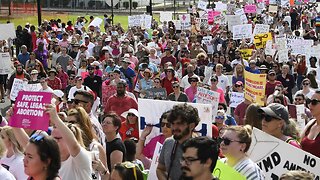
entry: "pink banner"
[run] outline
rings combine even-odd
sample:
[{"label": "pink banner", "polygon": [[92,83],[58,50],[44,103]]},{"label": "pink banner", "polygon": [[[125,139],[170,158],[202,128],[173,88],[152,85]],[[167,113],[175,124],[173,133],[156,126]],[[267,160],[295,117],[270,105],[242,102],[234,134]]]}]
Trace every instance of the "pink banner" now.
[{"label": "pink banner", "polygon": [[9,125],[13,127],[23,128],[37,130],[42,130],[47,131],[49,126],[49,114],[48,114],[44,112],[45,108],[45,104],[50,104],[51,102],[52,93],[44,92],[38,92],[20,91],[16,99],[14,110],[13,114],[9,122]]},{"label": "pink banner", "polygon": [[214,17],[221,14],[221,12],[217,11],[209,10],[208,13],[208,21],[209,25],[211,23],[213,23],[214,19]]},{"label": "pink banner", "polygon": [[265,1],[262,0],[257,0],[258,3],[263,2]]},{"label": "pink banner", "polygon": [[256,5],[245,5],[244,10],[245,13],[256,13],[257,9]]}]

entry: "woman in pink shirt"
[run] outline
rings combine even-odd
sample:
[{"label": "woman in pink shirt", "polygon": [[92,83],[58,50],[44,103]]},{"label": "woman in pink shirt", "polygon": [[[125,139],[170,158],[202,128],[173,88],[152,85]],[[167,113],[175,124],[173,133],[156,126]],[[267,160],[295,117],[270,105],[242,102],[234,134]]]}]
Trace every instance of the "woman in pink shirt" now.
[{"label": "woman in pink shirt", "polygon": [[197,84],[199,80],[197,77],[191,76],[193,77],[189,77],[188,80],[188,81],[191,85],[191,86],[185,89],[185,93],[186,93],[190,102],[194,102],[195,96],[197,92]]},{"label": "woman in pink shirt", "polygon": [[211,79],[211,85],[210,90],[217,92],[220,94],[219,99],[219,103],[227,104],[226,103],[223,89],[217,87],[217,85],[219,81],[218,82],[218,77],[214,75]]}]

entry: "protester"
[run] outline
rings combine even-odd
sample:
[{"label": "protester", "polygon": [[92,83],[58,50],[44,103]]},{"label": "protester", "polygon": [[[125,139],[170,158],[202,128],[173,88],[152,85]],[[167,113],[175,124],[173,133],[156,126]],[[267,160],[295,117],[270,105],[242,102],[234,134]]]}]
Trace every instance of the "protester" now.
[{"label": "protester", "polygon": [[138,125],[140,116],[139,117],[139,112],[135,109],[129,109],[129,110],[121,114],[122,117],[126,119],[126,120],[122,122],[121,127],[119,130],[119,133],[123,141],[127,139],[129,139],[134,138],[138,140],[139,138],[139,129]]},{"label": "protester", "polygon": [[189,102],[188,96],[183,92],[180,89],[179,82],[177,81],[176,81],[172,82],[172,84],[173,92],[168,95],[167,99],[171,101],[187,102]]},{"label": "protester", "polygon": [[120,180],[142,180],[144,179],[142,174],[138,166],[130,162],[126,161],[126,162],[115,164],[114,171],[112,171],[110,179]]},{"label": "protester", "polygon": [[[0,172],[1,178],[2,178],[6,180],[13,180],[17,179],[5,168],[6,167],[0,166]],[[5,152],[5,148],[4,145],[2,141],[2,139],[0,139],[0,158],[2,158]]]}]

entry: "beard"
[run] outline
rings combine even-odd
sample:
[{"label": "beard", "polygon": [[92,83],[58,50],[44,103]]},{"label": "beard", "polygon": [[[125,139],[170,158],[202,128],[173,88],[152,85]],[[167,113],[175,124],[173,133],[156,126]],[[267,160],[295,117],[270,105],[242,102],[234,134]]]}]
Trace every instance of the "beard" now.
[{"label": "beard", "polygon": [[174,138],[175,140],[179,140],[183,138],[184,137],[189,134],[190,130],[190,128],[188,127],[182,131],[179,135],[174,133],[181,131],[180,130],[176,131],[178,130],[173,130],[172,134],[173,133],[174,134]]},{"label": "beard", "polygon": [[23,74],[23,70],[21,71],[16,71],[17,76],[18,75],[22,75]]},{"label": "beard", "polygon": [[125,91],[120,90],[122,91],[117,90],[117,96],[124,96],[125,95]]},{"label": "beard", "polygon": [[181,180],[193,180],[193,177],[189,176],[188,177],[186,172],[190,171],[191,170],[187,167],[181,167],[182,171],[182,174],[180,178],[178,179]]}]

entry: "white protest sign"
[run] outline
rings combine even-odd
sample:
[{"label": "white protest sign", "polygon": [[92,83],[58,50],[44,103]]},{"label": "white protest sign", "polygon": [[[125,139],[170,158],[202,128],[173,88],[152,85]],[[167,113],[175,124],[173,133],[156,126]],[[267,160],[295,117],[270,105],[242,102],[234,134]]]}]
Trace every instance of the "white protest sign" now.
[{"label": "white protest sign", "polygon": [[95,17],[93,21],[90,23],[88,27],[92,26],[95,27],[100,27],[100,26],[103,21],[101,18],[97,17]]},{"label": "white protest sign", "polygon": [[290,5],[290,0],[281,0],[281,6],[284,7],[289,7]]},{"label": "white protest sign", "polygon": [[167,22],[172,21],[173,12],[165,11],[160,11],[160,22],[162,22],[166,21]]},{"label": "white protest sign", "polygon": [[209,82],[212,76],[213,72],[213,67],[211,67],[205,66],[204,74],[205,76],[203,80],[203,84],[209,84]]},{"label": "white protest sign", "polygon": [[253,35],[260,34],[264,34],[269,32],[270,25],[269,27],[269,25],[261,24],[256,24],[253,32]]},{"label": "white protest sign", "polygon": [[7,24],[0,24],[0,39],[2,40],[6,40],[10,38],[12,39],[16,38],[16,33],[15,28],[13,23],[9,23]]},{"label": "white protest sign", "polygon": [[181,23],[181,29],[182,27],[181,31],[182,30],[190,29],[191,27],[191,21],[190,14],[182,14],[184,15],[179,15],[179,19]]},{"label": "white protest sign", "polygon": [[148,175],[148,179],[146,180],[153,180],[158,179],[156,173],[156,171],[159,161],[158,161],[162,148],[163,145],[161,143],[157,142],[154,152]]},{"label": "white protest sign", "polygon": [[198,5],[197,8],[199,9],[206,10],[207,8],[208,2],[207,2],[200,0],[198,1]]},{"label": "white protest sign", "polygon": [[235,92],[231,92],[230,100],[230,104],[229,107],[231,107],[236,108],[240,103],[244,101],[244,93]]},{"label": "white protest sign", "polygon": [[241,25],[242,23],[242,21],[240,19],[240,15],[227,15],[228,29],[231,31],[233,31],[233,26],[237,25]]},{"label": "white protest sign", "polygon": [[182,28],[181,21],[179,20],[175,20],[174,23],[176,30],[182,30]]},{"label": "white protest sign", "polygon": [[13,84],[10,92],[10,99],[14,101],[15,101],[15,100],[18,95],[19,91],[23,90],[26,85],[27,85],[27,81],[22,80],[20,79],[14,78]]},{"label": "white protest sign", "polygon": [[131,27],[136,26],[143,27],[147,29],[150,29],[151,28],[151,24],[152,16],[148,15],[144,15],[146,14],[142,15],[138,15],[128,16],[128,26]]},{"label": "white protest sign", "polygon": [[[174,105],[183,104],[185,103],[183,102],[169,101],[162,100],[144,99],[140,99],[139,97],[138,102],[138,107],[140,118],[140,132],[143,130],[146,124],[159,125],[159,119],[163,113],[167,111],[172,109]],[[196,127],[196,131],[200,131],[201,135],[205,135],[211,137],[212,135],[212,127],[211,129],[212,123],[212,110],[211,105],[206,104],[192,103],[186,103],[196,108],[197,108],[199,114],[200,120],[200,124]],[[159,128],[158,128],[153,127],[151,134],[147,137],[146,143],[151,138],[156,136],[160,134]]]},{"label": "white protest sign", "polygon": [[252,133],[252,142],[249,150],[247,154],[251,160],[255,162],[264,172],[266,176],[266,179],[278,179],[283,174],[291,170],[300,170],[307,171],[314,174],[316,176],[315,179],[319,179],[320,173],[320,159],[313,155],[300,149],[293,146],[281,140],[263,132],[255,127]]},{"label": "white protest sign", "polygon": [[212,36],[204,36],[202,40],[202,43],[206,45],[208,53],[209,54],[213,54],[214,48],[213,50],[213,46],[211,42],[212,40]]},{"label": "white protest sign", "polygon": [[278,59],[278,63],[288,62],[289,61],[288,56],[288,49],[281,49],[283,50],[279,50],[277,53]]},{"label": "white protest sign", "polygon": [[248,22],[246,15],[243,9],[241,8],[242,9],[238,9],[233,13],[236,15],[240,15],[240,19],[242,23],[243,24],[247,24]]},{"label": "white protest sign", "polygon": [[237,25],[233,26],[233,39],[236,40],[240,39],[240,40],[244,38],[246,39],[247,38],[251,38],[252,36],[252,24],[244,24],[242,25]]},{"label": "white protest sign", "polygon": [[273,43],[272,45],[272,40],[268,40],[266,43],[265,52],[266,55],[269,55],[274,56],[274,55],[276,51],[277,50],[272,48]]},{"label": "white protest sign", "polygon": [[236,5],[234,4],[232,4],[228,3],[227,6],[227,12],[228,14],[232,14],[236,9]]},{"label": "white protest sign", "polygon": [[24,89],[24,91],[39,91],[42,87],[40,83],[36,83],[34,84],[27,84]]},{"label": "white protest sign", "polygon": [[200,87],[197,88],[197,94],[196,92],[195,98],[197,103],[210,104],[212,108],[212,118],[213,120],[216,118],[214,118],[217,114],[219,100],[220,98],[220,94],[217,92],[213,91]]},{"label": "white protest sign", "polygon": [[277,13],[277,8],[279,8],[275,5],[269,5],[269,12],[276,13]]},{"label": "white protest sign", "polygon": [[227,9],[227,4],[220,2],[215,2],[215,11],[220,11],[220,12],[228,10]]},{"label": "white protest sign", "polygon": [[11,73],[12,69],[11,68],[11,58],[9,52],[5,52],[7,53],[0,53],[0,65],[1,63],[0,70],[0,74],[4,75],[7,74]]},{"label": "white protest sign", "polygon": [[144,19],[143,23],[144,21],[144,27],[147,29],[151,29],[152,20],[152,16],[148,15],[146,15],[145,14]]},{"label": "white protest sign", "polygon": [[300,131],[298,132],[302,132],[305,128],[305,124],[306,124],[304,116],[306,116],[305,111],[305,105],[303,104],[299,105],[296,105],[297,119],[297,123],[296,121],[297,127],[297,129]]},{"label": "white protest sign", "polygon": [[278,50],[282,50],[287,48],[287,41],[285,37],[280,37],[282,38],[275,38],[276,49]]}]

